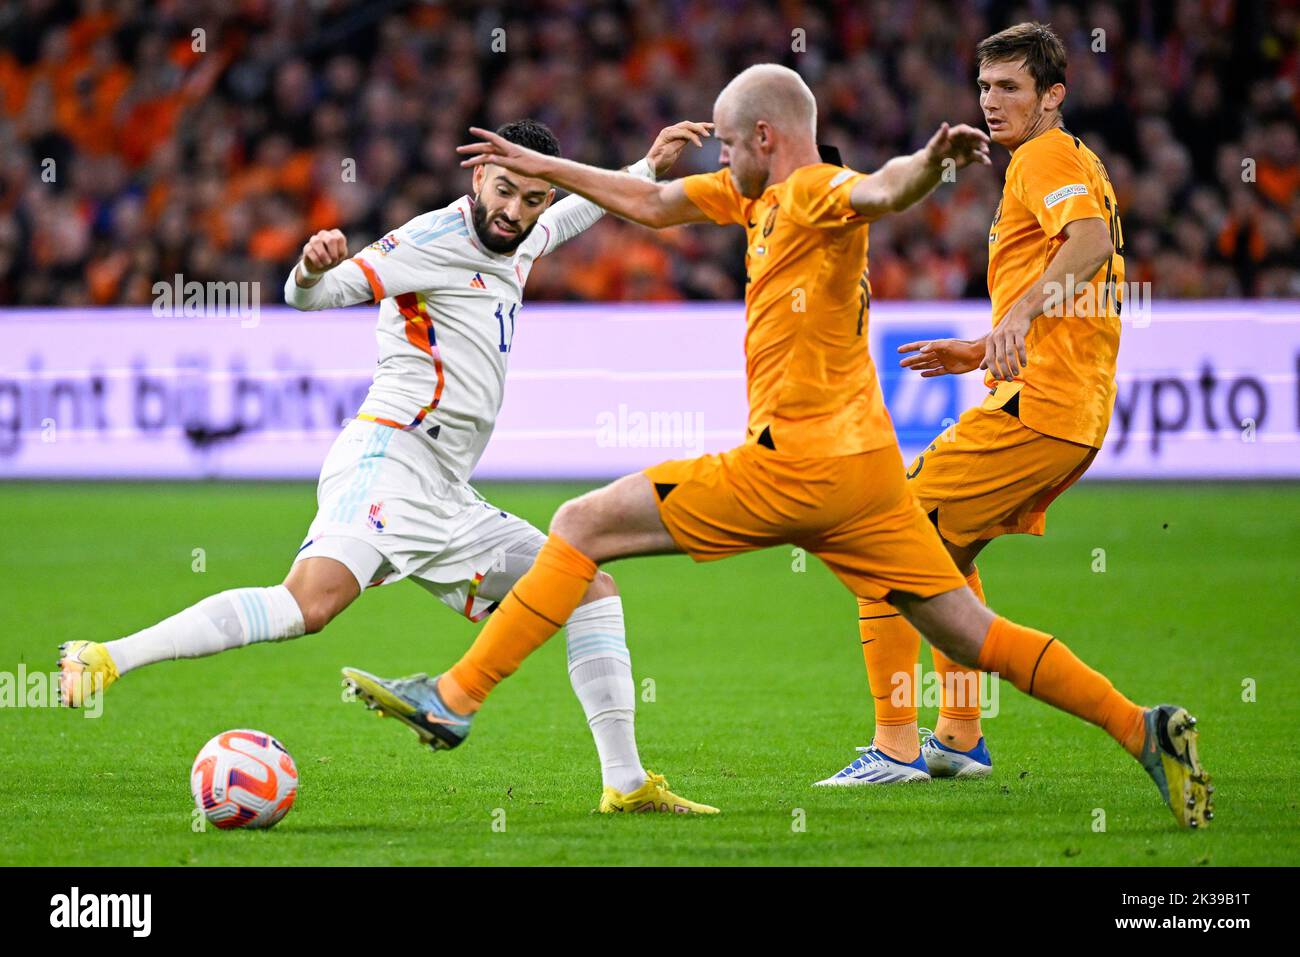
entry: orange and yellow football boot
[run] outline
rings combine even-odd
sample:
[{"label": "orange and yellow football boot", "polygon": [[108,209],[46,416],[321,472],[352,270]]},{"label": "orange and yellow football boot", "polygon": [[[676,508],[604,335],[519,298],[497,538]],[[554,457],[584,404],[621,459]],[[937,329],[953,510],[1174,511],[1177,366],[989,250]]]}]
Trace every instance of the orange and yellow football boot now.
[{"label": "orange and yellow football boot", "polygon": [[87,640],[75,640],[61,644],[58,662],[59,672],[59,702],[62,707],[80,708],[93,696],[101,693],[119,677],[118,671],[105,645]]}]

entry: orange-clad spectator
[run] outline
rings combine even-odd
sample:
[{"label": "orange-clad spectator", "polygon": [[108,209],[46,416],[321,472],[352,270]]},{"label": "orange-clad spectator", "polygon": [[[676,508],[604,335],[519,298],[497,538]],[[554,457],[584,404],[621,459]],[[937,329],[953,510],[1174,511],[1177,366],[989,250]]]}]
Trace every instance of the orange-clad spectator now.
[{"label": "orange-clad spectator", "polygon": [[82,3],[82,12],[69,28],[69,41],[72,48],[79,51],[88,49],[101,38],[110,35],[120,22],[120,18],[116,12],[108,8],[108,4],[101,2]]},{"label": "orange-clad spectator", "polygon": [[30,82],[30,75],[8,51],[0,49],[0,111],[10,117],[15,117],[21,112],[25,103]]},{"label": "orange-clad spectator", "polygon": [[873,299],[908,299],[909,284],[909,271],[903,259],[887,252],[879,255],[873,252],[869,259],[870,267],[869,279]]},{"label": "orange-clad spectator", "polygon": [[1266,134],[1265,155],[1260,157],[1257,170],[1259,189],[1273,202],[1283,208],[1290,206],[1300,188],[1300,144],[1294,122],[1279,121],[1270,125]]},{"label": "orange-clad spectator", "polygon": [[307,232],[311,234],[323,230],[334,228],[342,221],[341,208],[329,193],[325,191],[320,191],[315,194],[310,202],[307,214]]},{"label": "orange-clad spectator", "polygon": [[[803,72],[817,95],[819,139],[838,146],[847,165],[871,173],[889,156],[914,150],[939,121],[981,122],[970,54],[978,40],[1004,26],[1004,4],[950,5],[918,0],[879,17],[879,4],[751,0],[512,5],[504,17],[506,52],[493,48],[490,28],[454,5],[383,4],[112,0],[17,0],[21,15],[0,24],[0,303],[149,302],[151,283],[174,272],[279,285],[310,232],[337,226],[355,243],[372,240],[418,212],[444,206],[469,188],[455,152],[468,127],[531,115],[554,128],[569,157],[614,168],[630,162],[660,127],[683,118],[706,119],[725,79],[752,62],[777,59]],[[1105,159],[1120,205],[1129,278],[1153,283],[1158,296],[1298,296],[1300,223],[1300,71],[1293,0],[1262,0],[1257,43],[1231,41],[1241,6],[1231,2],[1192,4],[1176,17],[1145,16],[1147,5],[1098,0],[1086,15],[1115,41],[1110,52],[1093,51],[1079,11],[1069,4],[1048,5],[1071,49],[1064,122]],[[742,236],[690,227],[654,234],[608,218],[540,263],[529,288],[534,298],[739,298],[745,285]],[[1000,168],[964,171],[914,210],[871,227],[871,275],[874,298],[986,296],[987,234],[1001,184]],[[685,153],[673,177],[717,168],[717,141]],[[806,29],[805,51],[791,49],[795,26]]]},{"label": "orange-clad spectator", "polygon": [[1249,259],[1257,262],[1263,258],[1266,251],[1266,241],[1260,226],[1262,211],[1251,193],[1243,188],[1236,191],[1233,204],[1218,235],[1216,244],[1219,254],[1225,258],[1234,258],[1244,251]]},{"label": "orange-clad spectator", "polygon": [[280,262],[292,257],[302,246],[302,229],[297,223],[280,223],[261,227],[254,232],[250,239],[248,247],[249,254],[254,258],[271,262]]},{"label": "orange-clad spectator", "polygon": [[570,271],[567,286],[577,298],[596,301],[634,299],[639,301],[674,300],[682,298],[673,284],[672,261],[665,249],[644,230],[619,222],[608,223],[612,228],[607,241],[599,244],[594,254],[580,267]]},{"label": "orange-clad spectator", "polygon": [[122,280],[130,266],[131,258],[127,250],[117,250],[92,261],[86,266],[86,279],[91,301],[98,305],[108,305],[117,301]]},{"label": "orange-clad spectator", "polygon": [[253,259],[273,263],[279,263],[295,257],[302,247],[303,222],[283,197],[274,196],[266,199],[258,204],[256,216],[260,221],[248,239],[248,252]]}]

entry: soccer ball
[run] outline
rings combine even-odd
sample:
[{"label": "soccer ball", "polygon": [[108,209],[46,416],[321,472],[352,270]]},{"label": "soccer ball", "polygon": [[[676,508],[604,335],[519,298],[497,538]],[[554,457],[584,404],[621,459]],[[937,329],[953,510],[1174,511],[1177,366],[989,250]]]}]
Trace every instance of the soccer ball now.
[{"label": "soccer ball", "polygon": [[211,823],[220,828],[269,828],[285,816],[293,805],[297,793],[298,775],[294,761],[283,746],[272,736],[254,730],[240,729],[223,732],[209,740],[196,757],[191,772],[191,790],[197,807]]}]

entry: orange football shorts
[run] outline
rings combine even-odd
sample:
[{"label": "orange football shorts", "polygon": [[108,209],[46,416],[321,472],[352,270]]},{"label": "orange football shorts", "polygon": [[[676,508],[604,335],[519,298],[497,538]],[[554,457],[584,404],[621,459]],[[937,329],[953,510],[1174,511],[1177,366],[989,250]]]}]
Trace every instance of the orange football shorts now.
[{"label": "orange football shorts", "polygon": [[928,597],[965,586],[965,581],[906,483],[897,445],[843,457],[808,458],[786,455],[757,444],[747,444],[723,453],[661,463],[644,471],[654,486],[662,521],[679,548],[699,562],[772,546],[792,545],[817,555],[856,596],[879,600],[895,590]]},{"label": "orange football shorts", "polygon": [[905,474],[922,510],[933,517],[944,540],[960,546],[1010,533],[1044,534],[1046,510],[1053,500],[1083,475],[1096,455],[1097,449],[1038,433],[1024,425],[1016,415],[1006,410],[974,407],[963,413],[954,426],[945,431],[915,460]]}]

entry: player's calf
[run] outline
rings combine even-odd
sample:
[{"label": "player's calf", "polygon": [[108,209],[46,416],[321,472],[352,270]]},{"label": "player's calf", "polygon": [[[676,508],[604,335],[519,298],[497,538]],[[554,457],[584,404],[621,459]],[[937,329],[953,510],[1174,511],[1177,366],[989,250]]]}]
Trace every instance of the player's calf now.
[{"label": "player's calf", "polygon": [[283,640],[304,634],[302,612],[293,596],[284,585],[265,588],[237,588],[213,595],[144,630],[110,642],[72,641],[60,645],[60,696],[62,704],[79,708],[90,693],[97,693],[133,669],[161,661],[207,656],[252,643]]},{"label": "player's calf", "polygon": [[928,641],[950,659],[967,667],[978,667],[980,653],[985,637],[997,615],[979,600],[967,585],[927,598],[896,591],[889,600]]}]

